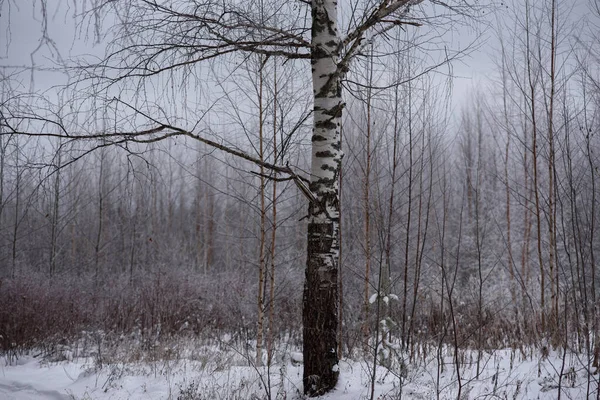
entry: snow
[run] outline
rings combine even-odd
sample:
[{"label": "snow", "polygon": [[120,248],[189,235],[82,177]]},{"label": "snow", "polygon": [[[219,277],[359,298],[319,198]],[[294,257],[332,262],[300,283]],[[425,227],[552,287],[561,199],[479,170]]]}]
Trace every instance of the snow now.
[{"label": "snow", "polygon": [[222,335],[221,340],[224,343],[228,343],[230,342],[232,338],[230,334],[226,333]]},{"label": "snow", "polygon": [[[269,370],[253,366],[249,356],[245,366],[235,360],[229,365],[199,360],[184,359],[171,361],[116,363],[98,367],[92,358],[76,358],[72,361],[46,362],[32,356],[25,356],[10,364],[6,358],[0,360],[0,398],[5,400],[122,399],[193,399],[192,393],[202,394],[204,398],[267,398],[266,385],[270,374],[271,398],[302,399],[302,366],[297,361],[297,352],[289,352],[287,356],[278,358],[287,362],[272,365]],[[506,349],[492,352],[483,352],[480,361],[480,375],[476,377],[478,351],[461,351],[459,357],[463,364],[460,369],[462,386],[460,399],[490,398],[509,399],[556,399],[558,395],[558,382],[563,360],[560,353],[551,352],[547,358],[539,359],[535,355],[540,353],[532,350],[526,358],[524,352]],[[427,357],[422,356],[405,366],[394,352],[388,369],[378,365],[375,386],[375,399],[395,399],[401,395],[405,399],[439,399],[457,399],[459,391],[458,379],[453,363],[454,358],[451,349],[443,349],[443,358],[434,350]],[[336,390],[321,397],[328,400],[369,399],[372,367],[369,361],[344,359],[336,366],[341,374]],[[565,359],[562,387],[564,398],[586,398],[588,382],[581,356],[569,353]],[[591,376],[590,392],[597,389],[596,377]],[[223,351],[214,346],[214,352]]]},{"label": "snow", "polygon": [[369,304],[373,304],[377,299],[378,295],[379,294],[376,293],[372,294],[369,298]]}]

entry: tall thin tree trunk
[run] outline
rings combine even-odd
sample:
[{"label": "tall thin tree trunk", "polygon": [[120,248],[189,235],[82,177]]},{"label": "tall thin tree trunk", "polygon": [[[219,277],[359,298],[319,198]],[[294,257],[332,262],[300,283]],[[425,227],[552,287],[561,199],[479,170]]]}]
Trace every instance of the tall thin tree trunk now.
[{"label": "tall thin tree trunk", "polygon": [[[4,130],[1,123],[0,126],[0,234],[3,228],[3,221],[4,199],[4,190],[5,168],[5,160],[8,143],[10,139],[4,140],[4,135],[3,137]],[[0,97],[0,103],[4,103],[5,99],[5,93],[7,96],[8,92],[6,82],[3,78],[2,83],[2,97]],[[4,248],[3,244],[4,243],[0,242],[0,248]],[[0,258],[2,258],[2,254],[0,252]],[[2,273],[1,269],[0,273]]]},{"label": "tall thin tree trunk", "polygon": [[[268,365],[271,365],[273,349],[273,330],[275,298],[275,280],[276,262],[275,258],[276,254],[276,240],[277,218],[277,180],[273,180],[272,195],[272,217],[270,259],[271,257],[269,292],[269,304],[268,327],[267,349]],[[278,165],[277,132],[277,105],[278,98],[277,75],[277,62],[275,59],[274,64],[274,87],[273,110],[273,164]],[[274,176],[277,177],[276,171]]]},{"label": "tall thin tree trunk", "polygon": [[70,239],[70,250],[69,255],[71,267],[76,269],[76,274],[79,276],[81,272],[81,269],[79,265],[77,265],[77,239],[76,230],[79,206],[79,175],[74,175],[71,180],[75,183],[73,191],[73,196],[72,211],[73,217],[69,223]]},{"label": "tall thin tree trunk", "polygon": [[483,276],[483,237],[481,224],[482,224],[481,206],[482,178],[481,164],[482,142],[482,134],[480,110],[478,110],[477,121],[477,144],[476,167],[476,186],[474,191],[475,197],[474,202],[475,224],[474,231],[477,259],[478,283],[478,301],[477,305],[478,315],[477,344],[477,356],[476,377],[479,378],[481,370],[480,365],[482,357],[484,316],[483,315],[483,287],[484,283]]},{"label": "tall thin tree trunk", "polygon": [[[413,282],[413,300],[410,317],[407,344],[408,347],[414,331],[414,324],[418,301],[418,293],[425,249],[427,241],[428,228],[430,219],[433,192],[434,172],[434,155],[429,131],[428,134],[427,147],[425,144],[425,132],[431,128],[428,126],[424,126],[421,147],[421,158],[419,175],[419,196],[417,218],[418,223],[417,228],[415,267]],[[425,151],[426,146],[429,151],[429,173],[427,191],[427,198],[424,213],[425,220],[422,223],[423,213],[424,182],[423,177],[424,173]]]},{"label": "tall thin tree trunk", "polygon": [[[507,243],[507,263],[509,267],[510,285],[511,300],[516,314],[517,314],[517,304],[515,283],[514,262],[511,234],[512,227],[511,226],[511,215],[510,192],[509,167],[508,169],[511,139],[511,134],[507,124],[506,129],[507,134],[505,150],[504,163],[505,194],[506,203]],[[506,99],[504,96],[505,112],[505,116],[507,116]]]},{"label": "tall thin tree trunk", "polygon": [[506,54],[505,53],[504,42],[501,42],[502,56],[502,81],[503,95],[502,99],[503,105],[503,113],[506,136],[506,141],[504,159],[504,171],[505,189],[506,209],[507,251],[507,263],[509,268],[510,284],[509,282],[512,303],[516,318],[518,315],[518,310],[516,294],[515,270],[515,263],[513,253],[511,230],[512,230],[511,219],[510,185],[509,168],[508,164],[509,162],[511,143],[511,130],[510,126],[508,104],[507,99],[508,95],[507,80]]},{"label": "tall thin tree trunk", "polygon": [[[596,180],[597,165],[594,165],[594,159],[597,159],[591,147],[591,135],[592,128],[587,126],[587,117],[586,120],[586,157],[590,168],[591,176],[591,204],[588,239],[590,259],[589,263],[591,271],[591,297],[593,314],[592,319],[594,335],[594,354],[593,365],[597,371],[600,366],[600,323],[599,308],[596,291],[596,278],[595,247],[596,205],[597,200],[596,193]],[[597,396],[600,396],[600,386],[597,392]],[[586,300],[586,308],[587,306],[587,298]],[[585,290],[587,294],[587,289],[583,289]]]},{"label": "tall thin tree trunk", "polygon": [[[417,226],[415,250],[415,264],[414,277],[416,278],[420,267],[420,263],[422,259],[421,250],[424,246],[424,239],[422,238],[423,224],[422,214],[423,210],[423,198],[424,194],[423,192],[424,184],[423,180],[424,170],[423,172],[424,166],[425,153],[423,148],[421,148],[419,171],[419,183],[417,209]],[[416,310],[418,291],[416,284],[413,284],[413,303],[411,309],[411,314],[409,320],[409,327],[405,342],[407,347],[410,345],[413,331],[414,329],[414,317]]]},{"label": "tall thin tree trunk", "polygon": [[550,66],[550,84],[549,105],[547,102],[548,134],[548,144],[549,148],[548,163],[548,236],[549,243],[548,250],[548,258],[549,274],[551,282],[551,322],[554,335],[558,334],[559,280],[558,269],[555,264],[556,238],[556,214],[555,205],[556,201],[555,184],[554,180],[556,172],[555,165],[554,134],[554,111],[555,89],[556,73],[555,69],[556,57],[556,1],[551,0],[551,21]]},{"label": "tall thin tree trunk", "polygon": [[[403,302],[401,331],[402,335],[401,339],[405,347],[407,346],[406,333],[407,308],[408,288],[409,257],[410,243],[410,234],[412,215],[412,204],[413,168],[413,154],[414,148],[413,137],[412,104],[412,84],[409,80],[408,85],[408,135],[409,139],[408,150],[409,154],[408,179],[408,199],[406,223],[407,227],[406,230],[404,262]],[[396,154],[396,136],[394,139],[394,154]],[[410,65],[409,63],[408,72],[410,77]],[[394,162],[394,170],[393,177],[395,174],[395,159]],[[396,92],[396,102],[398,101]],[[390,209],[392,206],[390,203]]]},{"label": "tall thin tree trunk", "polygon": [[[264,288],[265,278],[266,228],[265,224],[266,218],[265,195],[265,187],[264,168],[261,164],[260,169],[260,233],[259,256],[259,269],[258,292],[257,304],[258,312],[257,340],[256,353],[256,363],[258,366],[262,365],[262,354],[264,326]],[[258,96],[259,118],[259,158],[262,163],[264,161],[263,116],[263,69],[265,60],[259,56],[259,79]]]},{"label": "tall thin tree trunk", "polygon": [[[2,129],[0,126],[0,231],[2,230],[3,224],[4,197],[4,191],[5,157],[6,152],[5,150],[5,146],[2,134]],[[0,248],[3,247],[1,242],[0,244]],[[0,257],[2,256],[0,253]]]},{"label": "tall thin tree trunk", "polygon": [[538,163],[538,151],[536,114],[535,85],[532,74],[532,68],[531,64],[532,55],[530,47],[530,8],[528,0],[526,3],[526,36],[527,58],[527,69],[528,81],[530,92],[530,107],[532,126],[532,137],[533,187],[535,198],[536,229],[537,237],[537,249],[540,277],[540,302],[541,324],[541,330],[544,331],[546,326],[546,321],[545,316],[546,312],[545,307],[545,273],[542,250],[541,224],[542,220],[540,204],[539,184]]},{"label": "tall thin tree trunk", "polygon": [[50,276],[54,275],[56,271],[56,261],[58,249],[58,234],[59,230],[58,228],[60,205],[60,179],[61,175],[62,153],[60,140],[59,142],[56,156],[57,158],[57,164],[55,172],[53,207],[51,214],[51,236],[49,262],[49,272]]},{"label": "tall thin tree trunk", "polygon": [[[199,159],[196,164],[196,171],[195,202],[195,222],[194,226],[195,230],[195,265],[197,270],[206,273],[206,267],[204,264],[205,257],[204,253],[205,241],[204,234],[205,214],[204,209],[206,206],[205,195],[206,197],[206,189],[203,190],[203,183],[201,177],[207,172],[202,170],[201,163]],[[200,150],[200,144],[196,150],[199,154]]]},{"label": "tall thin tree trunk", "polygon": [[18,232],[20,221],[19,214],[20,210],[21,190],[21,178],[22,172],[20,166],[20,161],[19,157],[20,151],[17,140],[15,140],[15,171],[16,175],[15,180],[15,201],[14,222],[12,239],[11,260],[12,272],[11,274],[14,279],[16,274],[17,248],[18,236]]},{"label": "tall thin tree trunk", "polygon": [[104,218],[104,187],[103,183],[105,178],[104,176],[105,170],[105,154],[103,149],[101,155],[98,182],[98,227],[94,249],[94,264],[95,282],[98,286],[100,277],[100,257]]},{"label": "tall thin tree trunk", "polygon": [[[207,211],[203,212],[203,258],[204,273],[206,273],[212,268],[214,261],[215,226],[215,194],[210,185],[206,185],[204,190],[205,196],[205,207],[208,207]],[[204,169],[206,176],[211,176],[214,172],[214,167],[209,158],[205,156],[204,161]]]},{"label": "tall thin tree trunk", "polygon": [[[394,87],[394,118],[393,139],[392,162],[392,168],[390,192],[388,207],[388,217],[386,231],[385,254],[385,260],[383,272],[382,287],[383,292],[389,296],[391,293],[391,265],[392,259],[391,255],[392,245],[392,231],[394,211],[396,177],[398,164],[398,138],[400,133],[399,120],[399,86]],[[400,61],[398,58],[396,74],[398,79],[400,75]],[[406,313],[406,300],[404,300],[403,315],[403,320],[405,320]],[[410,227],[407,227],[407,242],[408,242]],[[389,307],[386,307],[386,316],[389,316]],[[406,298],[408,290],[404,289],[404,297]],[[402,341],[404,341],[404,326],[403,324]],[[412,181],[409,177],[409,185],[412,185]],[[409,204],[411,196],[409,189]],[[410,221],[410,211],[407,219]],[[409,149],[410,154],[412,155],[412,149]],[[409,146],[413,145],[410,142]],[[404,262],[407,263],[407,258]],[[412,164],[412,157],[410,163]],[[405,274],[407,273],[405,267]]]},{"label": "tall thin tree trunk", "polygon": [[130,230],[128,261],[129,263],[129,280],[131,285],[133,285],[134,279],[135,263],[136,251],[136,244],[137,213],[134,209],[135,181],[133,178],[130,182],[128,173],[125,185],[128,188],[130,188],[129,198],[127,206],[128,213],[127,214],[131,225]]},{"label": "tall thin tree trunk", "polygon": [[370,212],[370,184],[371,162],[371,110],[372,92],[371,88],[373,73],[373,46],[371,43],[371,56],[368,65],[368,81],[366,105],[367,109],[366,147],[366,160],[364,180],[364,216],[365,264],[364,291],[364,301],[363,306],[364,318],[362,330],[365,342],[365,349],[369,348],[369,337],[370,333],[369,324],[369,310],[371,257]]},{"label": "tall thin tree trunk", "polygon": [[[343,310],[344,299],[343,292],[343,274],[342,276],[343,266],[342,260],[343,254],[343,243],[342,220],[340,217],[339,222],[339,249],[338,260],[339,276],[338,275],[339,288],[338,323],[338,358],[341,358],[343,353],[343,319],[344,315]],[[342,195],[343,175],[343,171],[340,163],[339,176],[339,200],[338,207],[340,215],[342,215]],[[340,126],[340,149],[343,142],[343,126]]]},{"label": "tall thin tree trunk", "polygon": [[[532,223],[531,218],[532,212],[530,206],[525,206],[523,209],[523,218],[524,224],[523,237],[521,249],[521,274],[525,287],[528,287],[531,273],[531,269],[529,264],[530,254],[530,247]],[[530,187],[529,170],[529,163],[530,163],[528,155],[530,150],[529,139],[529,130],[526,118],[525,117],[523,128],[523,142],[524,146],[523,157],[523,185],[524,189],[523,191],[525,198],[524,200],[526,204],[532,204],[534,201],[532,197],[534,196],[532,188]],[[528,296],[526,291],[522,289],[522,297],[523,305],[527,304]],[[523,320],[526,327],[528,319],[524,318]]]}]

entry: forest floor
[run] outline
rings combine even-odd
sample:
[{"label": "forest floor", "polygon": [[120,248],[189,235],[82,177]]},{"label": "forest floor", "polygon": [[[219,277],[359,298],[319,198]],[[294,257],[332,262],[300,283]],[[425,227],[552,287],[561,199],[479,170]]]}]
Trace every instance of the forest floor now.
[{"label": "forest floor", "polygon": [[[116,351],[107,349],[84,352],[71,346],[58,346],[50,351],[29,351],[23,355],[0,358],[0,400],[31,400],[50,399],[54,400],[131,399],[215,400],[302,399],[302,367],[298,350],[290,347],[277,352],[270,368],[253,366],[254,353],[221,341],[210,344],[189,344],[153,350],[152,355],[120,352],[121,357],[115,357]],[[550,351],[544,355],[534,349],[528,351],[507,349],[480,352],[473,350],[460,351],[459,355],[460,369],[456,373],[454,351],[445,348],[441,350],[423,351],[416,360],[403,362],[399,358],[389,360],[388,368],[378,366],[371,398],[372,366],[373,360],[345,359],[340,362],[340,380],[335,390],[321,398],[326,400],[393,399],[575,399],[596,398],[598,376],[587,374],[588,359],[575,354]]]}]

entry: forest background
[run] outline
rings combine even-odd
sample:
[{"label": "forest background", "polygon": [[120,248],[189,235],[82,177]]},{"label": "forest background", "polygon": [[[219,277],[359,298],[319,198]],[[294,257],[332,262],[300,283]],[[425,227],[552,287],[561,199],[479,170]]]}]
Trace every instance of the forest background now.
[{"label": "forest background", "polygon": [[[189,335],[214,339],[226,334],[253,344],[252,359],[269,364],[279,342],[302,343],[302,290],[306,253],[306,200],[295,179],[190,138],[115,140],[104,133],[139,130],[156,122],[181,127],[268,164],[291,166],[298,174],[309,175],[312,98],[308,66],[300,61],[236,51],[208,61],[201,66],[165,73],[135,86],[117,77],[108,84],[87,67],[107,52],[128,62],[110,40],[125,34],[137,16],[96,13],[94,3],[34,1],[32,9],[9,0],[0,2],[2,26],[0,162],[0,350],[7,354],[79,339],[84,331],[100,331],[109,338],[133,333],[152,340]],[[342,125],[343,157],[340,186],[339,356],[399,351],[410,361],[430,346],[448,345],[456,349],[563,348],[585,355],[584,366],[592,372],[600,361],[600,325],[598,261],[600,114],[600,3],[531,0],[472,7],[468,11],[417,4],[407,24],[384,33],[380,40],[367,42],[342,83],[346,101]],[[350,14],[341,13],[341,24],[351,24]],[[68,138],[72,132],[95,140]],[[288,7],[306,7],[300,1]]]}]

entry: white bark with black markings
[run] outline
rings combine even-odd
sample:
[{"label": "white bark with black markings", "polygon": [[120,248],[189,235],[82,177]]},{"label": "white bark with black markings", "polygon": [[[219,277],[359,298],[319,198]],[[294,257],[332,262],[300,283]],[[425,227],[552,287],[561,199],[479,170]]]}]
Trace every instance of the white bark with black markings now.
[{"label": "white bark with black markings", "polygon": [[303,310],[304,340],[304,392],[312,397],[324,393],[335,387],[339,375],[337,345],[339,225],[339,197],[338,178],[342,155],[340,141],[341,118],[343,105],[341,94],[341,72],[339,66],[341,43],[337,27],[337,2],[332,0],[314,0],[312,4],[312,72],[314,96],[314,122],[312,138],[312,159],[310,188],[317,200],[309,205],[307,264]]}]

